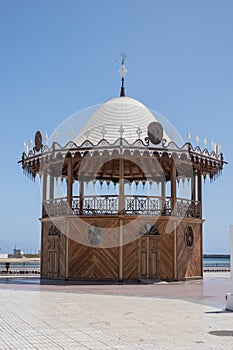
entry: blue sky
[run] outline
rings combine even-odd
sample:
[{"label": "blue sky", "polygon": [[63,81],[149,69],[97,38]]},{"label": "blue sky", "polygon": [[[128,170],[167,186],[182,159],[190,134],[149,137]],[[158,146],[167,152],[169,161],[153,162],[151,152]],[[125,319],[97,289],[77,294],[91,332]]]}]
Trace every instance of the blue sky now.
[{"label": "blue sky", "polygon": [[229,253],[229,225],[233,223],[232,206],[233,191],[232,180],[232,167],[233,92],[233,2],[229,0],[185,0],[106,1],[52,0],[0,0],[0,36],[1,50],[0,61],[1,179],[1,216],[0,249],[11,249],[16,245],[25,250],[38,249],[40,244],[40,225],[38,220],[41,212],[39,186],[23,175],[18,161],[23,150],[23,142],[33,138],[36,131],[52,133],[55,127],[72,114],[84,108],[101,103],[119,94],[120,87],[119,66],[119,54],[126,51],[128,58],[126,84],[126,93],[165,116],[177,129],[184,138],[189,129],[192,136],[191,142],[195,144],[195,137],[197,133],[202,141],[206,135],[210,150],[212,140],[221,144],[225,158],[229,163],[224,169],[222,177],[212,184],[207,181],[204,187],[204,253]]}]

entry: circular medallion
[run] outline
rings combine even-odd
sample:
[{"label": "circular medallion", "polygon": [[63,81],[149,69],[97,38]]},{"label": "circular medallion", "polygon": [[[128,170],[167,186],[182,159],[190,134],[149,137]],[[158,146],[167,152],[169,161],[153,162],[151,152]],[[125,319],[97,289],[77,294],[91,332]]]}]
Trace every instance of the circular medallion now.
[{"label": "circular medallion", "polygon": [[42,143],[42,136],[40,131],[37,131],[35,135],[35,148],[38,153],[41,149]]},{"label": "circular medallion", "polygon": [[163,135],[163,128],[161,124],[157,122],[153,122],[149,124],[148,129],[148,136],[150,140],[152,143],[157,145],[158,144],[162,141]]},{"label": "circular medallion", "polygon": [[100,242],[102,235],[102,229],[97,224],[93,223],[94,224],[91,224],[88,230],[87,235],[87,239],[90,245],[93,246],[97,246]]},{"label": "circular medallion", "polygon": [[192,226],[187,225],[189,226],[186,226],[185,233],[185,241],[188,248],[192,248],[194,240],[194,236],[193,231],[191,227]]}]

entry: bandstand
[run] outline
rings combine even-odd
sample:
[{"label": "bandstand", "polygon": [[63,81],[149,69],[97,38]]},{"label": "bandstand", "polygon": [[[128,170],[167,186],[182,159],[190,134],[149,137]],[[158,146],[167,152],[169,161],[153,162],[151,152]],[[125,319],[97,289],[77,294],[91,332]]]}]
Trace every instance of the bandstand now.
[{"label": "bandstand", "polygon": [[[47,278],[85,280],[130,280],[147,279],[182,280],[188,278],[202,278],[202,182],[207,176],[212,180],[221,173],[224,164],[223,155],[216,150],[211,152],[198,146],[194,148],[190,142],[178,146],[167,133],[164,126],[143,104],[136,100],[125,96],[124,87],[124,77],[122,73],[122,84],[120,97],[114,98],[101,105],[91,116],[80,132],[64,146],[55,141],[49,145],[43,145],[41,133],[37,132],[35,138],[35,146],[28,152],[23,153],[21,162],[23,170],[34,178],[39,174],[42,185],[41,252],[41,278]],[[56,197],[54,188],[57,181],[61,182],[65,192],[62,197]],[[179,186],[186,186],[188,195],[180,197]],[[124,74],[124,61],[121,68]]]}]

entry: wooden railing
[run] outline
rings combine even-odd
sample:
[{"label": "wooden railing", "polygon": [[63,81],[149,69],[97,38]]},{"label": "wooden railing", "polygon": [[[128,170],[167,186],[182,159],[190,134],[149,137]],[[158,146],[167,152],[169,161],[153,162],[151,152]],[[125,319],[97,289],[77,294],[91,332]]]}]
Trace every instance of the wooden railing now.
[{"label": "wooden railing", "polygon": [[[200,203],[197,201],[192,201],[187,199],[177,198],[175,207],[171,208],[171,198],[169,197],[134,195],[136,196],[125,196],[125,207],[123,211],[125,215],[142,215],[169,216],[173,215],[181,217],[189,217],[200,218]],[[83,196],[85,197],[75,196],[72,197],[72,208],[68,205],[67,198],[59,198],[44,201],[45,216],[81,215],[94,215],[98,216],[107,215],[119,215],[119,197],[116,195],[109,196],[105,195],[99,195],[97,196]]]}]

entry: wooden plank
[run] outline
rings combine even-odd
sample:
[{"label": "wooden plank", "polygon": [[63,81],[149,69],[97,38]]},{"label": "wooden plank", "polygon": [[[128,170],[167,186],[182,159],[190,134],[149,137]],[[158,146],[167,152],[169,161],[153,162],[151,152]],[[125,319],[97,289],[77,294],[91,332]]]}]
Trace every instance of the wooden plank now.
[{"label": "wooden plank", "polygon": [[123,279],[128,280],[128,279],[132,279],[134,280],[138,279],[138,241],[136,240],[132,242],[123,246]]},{"label": "wooden plank", "polygon": [[[201,237],[201,224],[197,224],[193,223],[191,225],[188,220],[183,220],[179,226],[177,230],[177,241],[178,263],[178,278],[181,279],[192,277],[202,277],[202,263],[201,258],[202,260]],[[185,229],[188,224],[192,227],[194,236],[194,242],[192,248],[188,247],[185,242],[185,234],[184,236]]]}]

